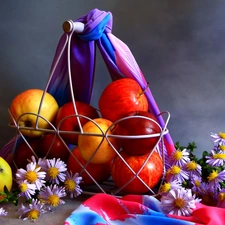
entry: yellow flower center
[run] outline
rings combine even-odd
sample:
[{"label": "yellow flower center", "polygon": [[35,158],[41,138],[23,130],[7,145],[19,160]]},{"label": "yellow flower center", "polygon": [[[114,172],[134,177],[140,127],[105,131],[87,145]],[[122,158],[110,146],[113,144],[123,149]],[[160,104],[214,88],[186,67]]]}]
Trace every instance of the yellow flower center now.
[{"label": "yellow flower center", "polygon": [[208,177],[207,177],[209,181],[211,181],[218,177],[218,172],[216,170],[212,170],[214,171],[210,173]]},{"label": "yellow flower center", "polygon": [[177,166],[175,165],[171,167],[170,173],[174,175],[177,174],[179,174],[181,170],[180,167]]},{"label": "yellow flower center", "polygon": [[54,179],[58,176],[59,172],[58,168],[54,167],[50,167],[52,168],[49,168],[48,173],[49,176]]},{"label": "yellow flower center", "polygon": [[38,176],[37,178],[37,173],[33,171],[28,171],[25,176],[26,180],[30,183],[33,183],[37,180]]},{"label": "yellow flower center", "polygon": [[179,209],[183,208],[185,206],[185,202],[182,198],[178,198],[174,200],[174,206]]},{"label": "yellow flower center", "polygon": [[173,156],[173,157],[176,161],[180,161],[178,160],[182,159],[183,155],[181,151],[179,150],[175,151],[175,152]]},{"label": "yellow flower center", "polygon": [[76,182],[74,180],[70,179],[69,179],[64,182],[65,188],[67,191],[71,191],[70,192],[75,190],[76,186]]},{"label": "yellow flower center", "polygon": [[27,217],[32,220],[35,220],[39,218],[40,214],[40,212],[38,210],[34,209],[31,210],[27,213]]},{"label": "yellow flower center", "polygon": [[51,206],[55,207],[59,205],[60,200],[58,196],[59,195],[52,194],[54,195],[50,195],[47,200],[48,204]]},{"label": "yellow flower center", "polygon": [[160,189],[160,192],[163,193],[167,193],[171,188],[171,187],[170,183],[166,183],[162,185]]},{"label": "yellow flower center", "polygon": [[219,146],[220,150],[225,151],[225,145],[221,145]]},{"label": "yellow flower center", "polygon": [[225,133],[219,132],[219,137],[223,139],[225,139]]},{"label": "yellow flower center", "polygon": [[194,182],[195,186],[199,187],[201,183],[200,182],[199,180],[195,180]]},{"label": "yellow flower center", "polygon": [[197,163],[193,161],[192,161],[188,163],[187,162],[186,168],[189,170],[195,170],[197,167]]},{"label": "yellow flower center", "polygon": [[219,193],[218,196],[218,200],[220,201],[224,201],[225,199],[225,193]]},{"label": "yellow flower center", "polygon": [[19,187],[21,191],[22,192],[26,192],[28,188],[26,183],[21,183]]},{"label": "yellow flower center", "polygon": [[213,154],[213,158],[216,159],[225,159],[225,154],[223,153],[219,153],[217,154]]}]

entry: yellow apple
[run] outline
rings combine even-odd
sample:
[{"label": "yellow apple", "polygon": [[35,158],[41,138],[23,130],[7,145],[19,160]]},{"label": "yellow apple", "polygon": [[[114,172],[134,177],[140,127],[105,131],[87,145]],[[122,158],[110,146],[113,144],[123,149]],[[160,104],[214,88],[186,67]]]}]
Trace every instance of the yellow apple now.
[{"label": "yellow apple", "polygon": [[[58,104],[55,99],[52,95],[39,89],[28,89],[21,93],[16,96],[13,100],[9,109],[11,114],[10,119],[11,123],[13,124],[17,123],[22,134],[29,137],[37,137],[42,135],[44,133],[41,131],[37,128],[46,129],[50,127],[49,122],[53,123],[56,115],[59,108]],[[44,96],[43,101],[41,107],[40,113],[38,114],[39,107],[41,102],[42,96]],[[39,115],[45,118],[45,119],[37,116]],[[23,127],[27,128],[29,129],[23,129]],[[38,123],[36,122],[38,118]]]},{"label": "yellow apple", "polygon": [[4,191],[4,186],[6,186],[9,192],[11,190],[12,186],[12,180],[13,182],[12,175],[12,171],[10,165],[6,162],[8,161],[4,160],[1,156],[0,159],[0,191]]},{"label": "yellow apple", "polygon": [[[92,163],[106,163],[110,161],[117,155],[116,150],[118,150],[117,138],[107,137],[108,141],[105,136],[112,134],[112,133],[109,128],[112,124],[112,122],[106,119],[102,118],[97,118],[92,121],[91,120],[86,123],[83,127],[83,134],[80,134],[78,138],[78,146],[80,150],[80,153],[84,160],[89,161]],[[109,144],[111,143],[114,147],[114,148]]]}]

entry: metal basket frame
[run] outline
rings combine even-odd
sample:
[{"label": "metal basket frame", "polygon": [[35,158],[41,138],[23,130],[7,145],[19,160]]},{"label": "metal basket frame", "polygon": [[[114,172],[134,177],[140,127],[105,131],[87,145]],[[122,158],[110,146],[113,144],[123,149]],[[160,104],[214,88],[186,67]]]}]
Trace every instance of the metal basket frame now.
[{"label": "metal basket frame", "polygon": [[[13,154],[16,150],[17,142],[20,137],[25,141],[36,158],[39,158],[35,152],[29,144],[26,137],[23,135],[22,130],[26,129],[29,130],[40,131],[44,133],[53,133],[60,138],[63,143],[67,148],[67,149],[71,154],[71,150],[63,139],[60,134],[65,133],[70,133],[82,135],[93,135],[102,137],[102,141],[90,159],[84,166],[80,163],[78,159],[73,155],[74,159],[79,163],[82,168],[81,177],[83,172],[86,172],[90,177],[93,180],[94,184],[92,187],[85,187],[84,193],[89,194],[94,194],[100,191],[104,193],[109,193],[113,195],[120,196],[124,187],[134,180],[136,177],[144,185],[148,188],[149,194],[153,195],[157,195],[159,188],[156,192],[147,186],[144,182],[139,176],[141,171],[151,156],[152,152],[151,152],[146,160],[137,173],[135,173],[132,169],[126,162],[120,154],[118,149],[115,148],[110,141],[109,138],[148,138],[159,137],[158,141],[154,147],[153,150],[159,152],[162,158],[164,167],[160,187],[161,185],[166,173],[165,166],[165,158],[166,152],[164,144],[164,135],[169,132],[167,128],[168,123],[170,118],[170,112],[162,112],[159,116],[166,115],[165,126],[161,127],[157,122],[151,119],[144,116],[135,116],[135,118],[140,118],[150,120],[154,122],[160,129],[160,133],[148,135],[126,136],[120,135],[108,134],[108,131],[114,126],[120,122],[124,120],[132,118],[134,116],[125,117],[115,122],[110,126],[105,133],[98,124],[93,120],[83,115],[79,115],[76,106],[75,96],[74,96],[72,80],[70,60],[70,55],[71,53],[70,48],[71,38],[74,32],[82,32],[82,23],[77,24],[77,22],[66,21],[63,25],[64,30],[66,33],[66,37],[65,42],[61,51],[58,57],[54,66],[51,71],[46,85],[40,102],[39,108],[37,113],[28,113],[22,114],[16,121],[13,117],[9,109],[8,110],[14,124],[9,124],[9,126],[16,128],[17,132],[17,136],[13,150]],[[61,57],[66,48],[66,45],[68,45],[67,51],[68,63],[67,68],[68,66],[69,86],[75,114],[65,118],[59,123],[58,127],[55,127],[52,123],[42,116],[40,114],[44,98],[48,88],[53,75],[57,67]],[[104,139],[106,139],[116,153],[122,160],[134,175],[133,178],[122,187],[116,187],[113,181],[109,180],[100,184],[96,181],[86,169],[92,158],[93,158]],[[80,128],[80,132],[74,131],[60,131],[60,124],[69,117],[76,117]],[[87,133],[83,132],[82,126],[79,118],[84,118],[88,120],[93,122],[101,130],[101,134]],[[22,117],[27,114],[31,114],[37,117],[36,120],[35,127],[24,127],[19,125]],[[49,128],[45,129],[38,127],[38,121],[41,119],[45,120],[49,124]],[[50,152],[51,146],[49,150]]]}]

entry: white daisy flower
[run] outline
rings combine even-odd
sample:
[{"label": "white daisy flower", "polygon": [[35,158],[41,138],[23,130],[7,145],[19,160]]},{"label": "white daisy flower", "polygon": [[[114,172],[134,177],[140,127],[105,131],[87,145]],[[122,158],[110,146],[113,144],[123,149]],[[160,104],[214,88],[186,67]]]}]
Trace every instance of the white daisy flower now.
[{"label": "white daisy flower", "polygon": [[31,199],[34,194],[35,196],[35,192],[37,189],[36,185],[32,183],[28,183],[27,180],[23,180],[25,181],[19,181],[18,185],[20,190],[20,194],[19,192],[18,197],[24,197],[28,199]]},{"label": "white daisy flower", "polygon": [[39,191],[45,182],[44,178],[45,180],[46,173],[42,171],[40,171],[41,169],[42,168],[36,165],[38,164],[31,162],[27,164],[26,169],[26,170],[22,168],[17,170],[16,175],[16,179],[18,183],[21,182],[23,182],[25,179],[29,183],[35,184]]},{"label": "white daisy flower", "polygon": [[195,204],[196,202],[194,196],[192,196],[192,193],[190,189],[178,188],[180,189],[173,189],[168,192],[167,195],[162,196],[160,205],[162,210],[165,214],[171,214],[181,216],[190,216],[195,208],[196,207]]}]

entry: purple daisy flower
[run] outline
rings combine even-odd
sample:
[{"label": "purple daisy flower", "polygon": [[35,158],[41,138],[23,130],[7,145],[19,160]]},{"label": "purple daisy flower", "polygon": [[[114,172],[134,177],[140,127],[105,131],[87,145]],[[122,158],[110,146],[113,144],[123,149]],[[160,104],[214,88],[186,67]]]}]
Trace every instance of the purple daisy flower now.
[{"label": "purple daisy flower", "polygon": [[220,145],[225,145],[225,133],[221,132],[217,133],[219,134],[215,133],[211,133],[211,136],[210,134],[212,141],[215,143],[213,144]]},{"label": "purple daisy flower", "polygon": [[32,203],[27,206],[29,207],[27,207],[22,204],[18,210],[19,216],[20,214],[19,218],[25,220],[29,219],[33,221],[34,221],[39,218],[40,215],[46,212],[46,210],[43,203],[42,203],[36,199],[32,199]]},{"label": "purple daisy flower", "polygon": [[65,191],[70,195],[70,198],[76,197],[82,193],[82,190],[79,185],[82,179],[82,177],[80,177],[78,173],[75,173],[74,176],[70,170],[70,174],[67,170],[66,178],[64,182]]},{"label": "purple daisy flower", "polygon": [[65,203],[61,198],[66,196],[65,187],[59,187],[55,184],[53,185],[47,186],[42,189],[39,193],[38,197],[41,202],[45,204],[48,209],[49,210],[50,210],[55,207],[57,207],[57,206]]},{"label": "purple daisy flower", "polygon": [[215,153],[225,153],[225,145],[214,145],[212,149]]},{"label": "purple daisy flower", "polygon": [[173,189],[168,192],[167,195],[162,196],[160,205],[162,210],[165,214],[171,214],[181,216],[190,216],[195,208],[196,207],[195,204],[196,203],[194,195],[193,197],[190,189],[178,188],[180,189]]},{"label": "purple daisy flower", "polygon": [[216,171],[218,170],[213,170],[209,175],[207,178],[209,183],[209,187],[214,189],[217,190],[215,189],[221,190],[220,182],[224,182],[225,180],[225,170],[224,170],[220,172]]},{"label": "purple daisy flower", "polygon": [[28,183],[27,180],[23,180],[25,181],[19,181],[18,185],[20,190],[20,194],[19,192],[18,197],[24,197],[28,199],[31,199],[37,189],[36,185],[31,183]]},{"label": "purple daisy flower", "polygon": [[185,170],[188,172],[190,178],[191,177],[195,175],[200,176],[201,174],[202,169],[201,165],[200,165],[194,161],[189,161],[188,163],[184,165]]},{"label": "purple daisy flower", "polygon": [[61,182],[59,181],[64,182],[66,177],[66,173],[65,173],[67,170],[66,165],[63,161],[58,158],[57,161],[54,157],[53,159],[47,159],[47,166],[46,168],[42,168],[46,171],[47,174],[46,179],[52,183],[53,184],[58,184]]},{"label": "purple daisy flower", "polygon": [[167,194],[171,189],[177,189],[182,187],[180,182],[177,180],[175,180],[171,182],[164,182],[164,184],[162,184],[159,190],[160,194],[163,195]]},{"label": "purple daisy flower", "polygon": [[166,175],[166,180],[167,182],[171,182],[175,180],[177,180],[181,183],[185,182],[184,181],[189,179],[189,176],[187,172],[180,167],[176,165],[173,165],[172,167],[167,170]]},{"label": "purple daisy flower", "polygon": [[221,153],[225,153],[225,145],[221,145],[218,147],[218,151]]},{"label": "purple daisy flower", "polygon": [[29,159],[29,161],[38,164],[36,165],[42,167],[40,168],[45,168],[47,163],[46,161],[48,160],[44,158],[45,159],[39,158],[37,159],[33,156],[31,156],[31,161]]},{"label": "purple daisy flower", "polygon": [[213,197],[215,192],[218,192],[211,186],[209,186],[209,183],[203,182],[201,182],[201,183],[197,190],[198,192],[196,193],[200,196],[209,196]]},{"label": "purple daisy flower", "polygon": [[0,209],[0,216],[7,216],[8,212],[6,211],[5,210],[2,206]]},{"label": "purple daisy flower", "polygon": [[225,153],[223,152],[216,152],[213,150],[211,150],[211,152],[210,156],[206,156],[207,161],[205,162],[211,166],[221,166],[225,165]]},{"label": "purple daisy flower", "polygon": [[191,188],[193,192],[194,193],[199,194],[201,190],[202,178],[200,175],[192,174],[194,175],[189,177],[191,178],[190,181],[191,179],[192,188]]},{"label": "purple daisy flower", "polygon": [[179,150],[179,149],[175,151],[174,151],[170,157],[169,156],[168,162],[171,166],[175,165],[181,167],[182,167],[187,163],[190,161],[189,154],[189,152],[187,152],[187,149]]}]

